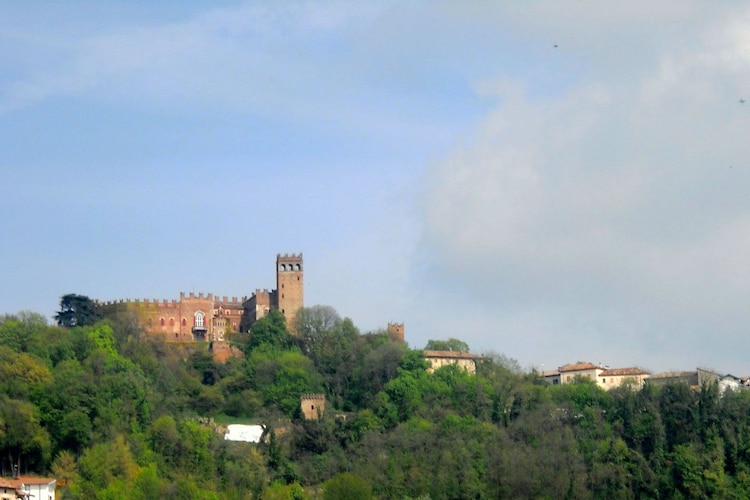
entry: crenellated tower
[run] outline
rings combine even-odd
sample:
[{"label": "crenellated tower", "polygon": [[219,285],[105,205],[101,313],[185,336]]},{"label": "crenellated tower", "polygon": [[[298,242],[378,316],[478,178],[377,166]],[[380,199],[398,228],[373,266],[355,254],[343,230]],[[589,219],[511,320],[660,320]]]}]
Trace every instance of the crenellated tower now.
[{"label": "crenellated tower", "polygon": [[291,333],[294,333],[294,319],[297,311],[304,306],[304,294],[303,263],[302,253],[298,254],[277,254],[276,265],[277,287],[276,289],[278,310],[285,316],[288,328]]},{"label": "crenellated tower", "polygon": [[404,323],[393,323],[389,322],[387,326],[387,331],[389,338],[390,342],[404,342]]}]

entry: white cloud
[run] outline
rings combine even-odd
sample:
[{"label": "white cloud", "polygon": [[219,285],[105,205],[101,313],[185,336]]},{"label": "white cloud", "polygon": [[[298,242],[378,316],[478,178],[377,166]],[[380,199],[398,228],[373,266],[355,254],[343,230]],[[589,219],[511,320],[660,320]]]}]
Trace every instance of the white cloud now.
[{"label": "white cloud", "polygon": [[[750,179],[750,146],[745,139],[750,123],[750,109],[739,103],[742,83],[750,77],[746,36],[735,16],[719,24],[710,16],[701,24],[700,12],[691,12],[682,32],[693,53],[669,41],[655,43],[643,65],[625,66],[617,77],[617,61],[604,61],[583,50],[581,67],[591,66],[564,93],[541,98],[530,91],[533,81],[478,82],[477,92],[497,94],[498,106],[451,155],[428,168],[424,199],[424,254],[430,256],[433,272],[486,307],[487,320],[511,324],[518,330],[533,330],[539,346],[562,336],[574,342],[580,357],[612,349],[611,336],[579,329],[567,321],[571,314],[587,316],[598,330],[624,330],[636,344],[628,347],[646,358],[655,341],[650,337],[656,324],[672,344],[718,334],[740,340],[750,316],[743,307],[749,298],[750,261],[742,257],[750,252],[750,205],[745,191]],[[583,21],[574,26],[583,35],[601,30]],[[715,347],[732,364],[741,362],[736,352]],[[691,351],[693,360],[705,353]]]}]

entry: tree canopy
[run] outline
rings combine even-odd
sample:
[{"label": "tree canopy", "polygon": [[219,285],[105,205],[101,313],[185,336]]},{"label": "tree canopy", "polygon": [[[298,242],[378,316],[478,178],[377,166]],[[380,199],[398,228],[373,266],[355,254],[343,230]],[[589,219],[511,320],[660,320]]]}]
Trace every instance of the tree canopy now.
[{"label": "tree canopy", "polygon": [[[288,335],[283,315],[273,312],[258,322],[242,341],[245,357],[216,362],[206,342],[175,344],[135,331],[137,324],[104,322],[65,328],[47,325],[41,316],[26,312],[0,317],[0,469],[56,476],[64,485],[63,498],[413,498],[750,498],[750,391],[720,392],[714,382],[696,390],[683,385],[625,387],[605,391],[584,378],[564,385],[549,385],[536,373],[524,372],[515,361],[502,354],[484,355],[475,376],[452,364],[428,373],[423,352],[389,340],[385,331],[361,333],[352,322],[326,306],[302,310],[304,338]],[[266,437],[257,445],[224,441],[222,426],[236,422],[264,424]],[[305,421],[299,408],[302,394],[324,393],[327,407],[318,421]],[[468,350],[463,342],[451,339],[427,347]]]},{"label": "tree canopy", "polygon": [[92,325],[101,319],[101,314],[97,311],[94,302],[88,297],[83,295],[73,294],[67,294],[61,297],[60,306],[60,311],[56,312],[55,319],[59,326],[67,327],[84,326]]},{"label": "tree canopy", "polygon": [[449,340],[429,340],[426,346],[425,345],[425,350],[445,351],[462,352],[469,352],[469,347],[467,343],[458,339],[452,338],[447,339]]}]

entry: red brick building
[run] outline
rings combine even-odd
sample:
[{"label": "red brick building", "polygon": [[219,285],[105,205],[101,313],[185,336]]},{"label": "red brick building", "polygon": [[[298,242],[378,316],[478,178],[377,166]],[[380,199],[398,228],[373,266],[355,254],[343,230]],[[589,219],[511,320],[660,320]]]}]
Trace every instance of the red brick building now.
[{"label": "red brick building", "polygon": [[164,335],[167,341],[187,342],[198,341],[222,341],[229,332],[247,331],[255,321],[265,316],[270,310],[279,310],[285,317],[291,332],[296,313],[304,304],[304,296],[303,263],[302,254],[278,254],[276,260],[276,290],[257,290],[249,297],[238,298],[209,294],[180,293],[179,300],[124,300],[104,302],[97,302],[97,306],[104,316],[112,318],[125,315],[133,315],[146,332],[153,335]]}]

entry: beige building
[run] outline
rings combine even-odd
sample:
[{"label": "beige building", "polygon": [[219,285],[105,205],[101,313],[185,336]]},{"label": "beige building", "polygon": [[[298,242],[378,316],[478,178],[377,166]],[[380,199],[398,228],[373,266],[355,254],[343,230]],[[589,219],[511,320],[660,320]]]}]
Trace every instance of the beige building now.
[{"label": "beige building", "polygon": [[642,369],[634,367],[630,368],[625,368],[607,369],[599,373],[599,377],[597,382],[599,386],[607,390],[620,386],[625,383],[630,383],[634,389],[639,389],[643,387],[650,374]]},{"label": "beige building", "polygon": [[431,364],[427,371],[431,373],[443,366],[451,364],[455,364],[464,369],[471,374],[475,374],[477,361],[482,357],[464,352],[423,350],[424,358]]},{"label": "beige building", "polygon": [[571,383],[578,377],[584,378],[596,382],[600,373],[606,369],[600,365],[595,365],[589,362],[579,362],[579,363],[564,365],[558,369],[560,376],[560,383],[563,384]]},{"label": "beige building", "polygon": [[577,378],[581,378],[591,380],[603,389],[607,390],[618,387],[624,383],[629,382],[633,384],[633,388],[640,389],[644,384],[646,379],[650,376],[648,372],[639,368],[619,368],[611,369],[608,367],[587,362],[578,362],[580,363],[571,364],[560,367],[557,371],[548,371],[541,374],[544,379],[552,384],[565,384],[574,382]]}]

